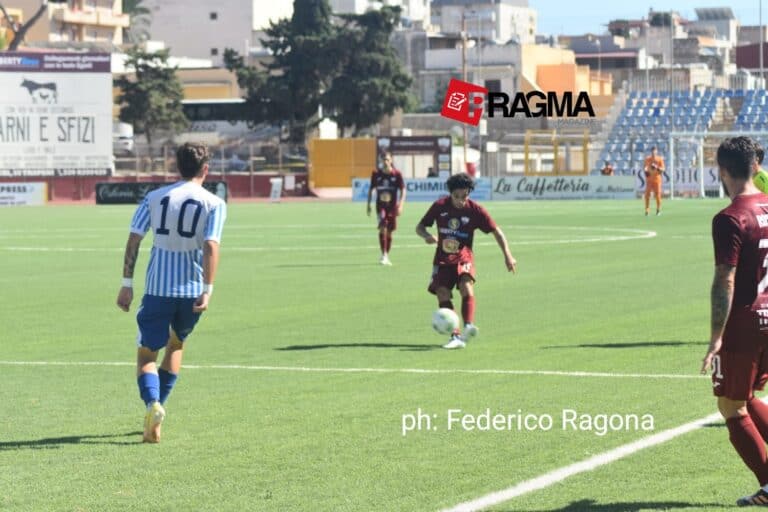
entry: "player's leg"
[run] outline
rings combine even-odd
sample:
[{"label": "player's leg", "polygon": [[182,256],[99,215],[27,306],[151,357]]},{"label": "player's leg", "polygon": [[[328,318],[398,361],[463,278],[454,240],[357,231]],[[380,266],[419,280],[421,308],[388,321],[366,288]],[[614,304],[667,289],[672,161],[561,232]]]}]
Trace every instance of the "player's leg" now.
[{"label": "player's leg", "polygon": [[465,272],[460,275],[458,287],[462,300],[462,317],[464,324],[464,332],[462,338],[466,342],[477,336],[479,330],[474,323],[475,308],[474,281],[473,273]]},{"label": "player's leg", "polygon": [[387,229],[387,233],[385,241],[385,245],[387,256],[387,263],[385,264],[392,265],[389,259],[389,255],[391,252],[393,233],[396,229],[397,225],[396,218],[396,214],[393,212],[387,216],[386,223]]},{"label": "player's leg", "polygon": [[656,204],[656,214],[657,216],[661,214],[662,191],[662,183],[659,181],[654,188],[654,193]]},{"label": "player's leg", "polygon": [[381,254],[380,259],[380,264],[385,264],[385,260],[387,259],[387,242],[386,242],[388,234],[386,219],[386,210],[382,208],[378,212],[378,230],[380,250]]},{"label": "player's leg", "polygon": [[169,342],[166,347],[162,363],[158,371],[160,391],[159,399],[160,403],[164,405],[177,381],[181,366],[183,353],[183,343],[176,334],[175,331],[171,330]]},{"label": "player's leg", "polygon": [[165,416],[165,412],[160,401],[160,381],[156,362],[159,350],[167,344],[169,336],[169,326],[174,313],[171,299],[145,295],[137,316],[139,331],[137,339],[138,348],[137,353],[137,381],[140,395],[146,406],[144,425],[144,442],[158,443],[160,439],[160,426]]},{"label": "player's leg", "polygon": [[[439,307],[449,309],[455,311],[452,300],[452,295],[451,288],[444,286],[440,286],[436,289],[435,293],[437,297]],[[466,345],[460,335],[460,331],[457,327],[452,333],[447,343],[443,345],[443,348],[452,349],[462,348]]]},{"label": "player's leg", "polygon": [[[456,312],[452,301],[452,290],[456,287],[458,280],[457,265],[444,265],[442,266],[434,265],[428,291],[436,295],[439,307],[449,309]],[[465,344],[460,335],[460,331],[457,327],[451,335],[449,341],[442,347],[448,349],[463,348]]]},{"label": "player's leg", "polygon": [[388,259],[387,248],[387,238],[389,235],[386,226],[382,225],[379,228],[379,243],[381,252],[380,259],[380,264],[385,265]]},{"label": "player's leg", "polygon": [[[713,391],[717,398],[718,408],[725,421],[729,434],[729,440],[740,457],[756,477],[761,487],[768,485],[768,456],[766,452],[765,442],[748,412],[747,403],[752,397],[752,390],[757,370],[757,355],[746,352],[733,352],[727,350],[729,334],[727,331],[724,339],[725,349],[720,351],[713,361]],[[737,503],[741,505],[758,504],[764,499],[768,504],[768,490],[761,489],[753,495],[739,499]]]},{"label": "player's leg", "polygon": [[170,337],[159,372],[160,382],[160,403],[165,404],[178,378],[181,368],[184,347],[184,343],[194,329],[202,314],[193,312],[193,306],[196,299],[190,298],[174,299],[176,306],[176,310],[171,323]]},{"label": "player's leg", "polygon": [[647,182],[646,185],[644,193],[644,207],[645,215],[647,216],[649,212],[649,206],[651,190],[651,187]]},{"label": "player's leg", "polygon": [[[747,402],[747,410],[764,441],[768,443],[768,405],[759,398],[753,395]],[[768,379],[768,350],[760,349],[760,363],[758,367],[757,376],[753,386],[753,390],[763,390]]]}]

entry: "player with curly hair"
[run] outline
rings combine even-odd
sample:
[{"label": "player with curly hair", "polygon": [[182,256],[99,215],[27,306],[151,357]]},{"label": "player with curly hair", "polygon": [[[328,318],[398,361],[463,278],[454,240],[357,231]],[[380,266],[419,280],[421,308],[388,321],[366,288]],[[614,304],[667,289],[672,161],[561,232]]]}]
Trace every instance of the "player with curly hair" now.
[{"label": "player with curly hair", "polygon": [[[446,183],[450,195],[437,200],[430,207],[416,227],[416,233],[429,244],[437,244],[431,279],[427,290],[437,296],[439,307],[453,310],[452,289],[458,288],[462,301],[461,311],[464,323],[464,332],[455,331],[448,342],[443,348],[450,349],[463,348],[469,340],[477,335],[479,331],[474,323],[475,307],[474,287],[475,275],[474,254],[472,248],[474,231],[479,230],[485,233],[492,233],[503,253],[507,271],[516,272],[517,262],[510,252],[507,241],[502,231],[484,208],[468,197],[475,187],[475,181],[468,173],[460,173],[450,177]],[[428,232],[426,228],[437,224],[437,237]]]}]

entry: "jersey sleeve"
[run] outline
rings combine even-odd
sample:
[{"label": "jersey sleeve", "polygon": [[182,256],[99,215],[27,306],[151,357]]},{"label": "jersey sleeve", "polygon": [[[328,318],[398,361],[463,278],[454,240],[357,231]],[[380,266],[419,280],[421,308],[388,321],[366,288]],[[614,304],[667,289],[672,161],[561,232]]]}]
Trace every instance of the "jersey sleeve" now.
[{"label": "jersey sleeve", "polygon": [[432,226],[432,225],[436,219],[437,211],[437,203],[433,203],[425,214],[422,218],[419,223],[420,224],[426,227]]},{"label": "jersey sleeve", "polygon": [[753,178],[753,182],[758,189],[765,194],[768,194],[768,173],[764,169],[760,168]]},{"label": "jersey sleeve", "polygon": [[715,216],[712,223],[712,234],[714,246],[715,260],[716,265],[721,265],[737,266],[742,244],[741,230],[736,219],[730,216],[721,213]]},{"label": "jersey sleeve", "polygon": [[133,216],[130,227],[130,232],[143,236],[147,233],[150,227],[150,219],[151,221],[148,196],[146,196],[137,208]]},{"label": "jersey sleeve", "polygon": [[220,243],[224,224],[227,214],[226,203],[222,202],[213,209],[208,216],[204,235],[204,239]]},{"label": "jersey sleeve", "polygon": [[497,225],[488,212],[482,206],[478,206],[478,229],[485,233],[489,233],[493,231],[497,228]]}]

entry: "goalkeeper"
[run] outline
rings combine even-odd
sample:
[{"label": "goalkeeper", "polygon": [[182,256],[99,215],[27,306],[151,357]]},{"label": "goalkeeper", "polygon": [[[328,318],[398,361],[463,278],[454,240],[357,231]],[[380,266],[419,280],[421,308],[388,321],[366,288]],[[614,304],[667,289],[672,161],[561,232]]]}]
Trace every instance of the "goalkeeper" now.
[{"label": "goalkeeper", "polygon": [[648,216],[649,212],[649,203],[651,194],[655,195],[656,209],[656,216],[661,215],[662,187],[662,181],[665,168],[664,159],[658,154],[656,146],[652,146],[651,155],[645,158],[644,165],[644,171],[646,182],[644,197],[645,215]]}]

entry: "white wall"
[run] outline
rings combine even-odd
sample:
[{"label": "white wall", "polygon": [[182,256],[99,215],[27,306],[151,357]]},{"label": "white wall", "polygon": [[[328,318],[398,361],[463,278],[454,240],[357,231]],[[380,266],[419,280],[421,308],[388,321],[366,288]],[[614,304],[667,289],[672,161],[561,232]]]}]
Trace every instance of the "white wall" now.
[{"label": "white wall", "polygon": [[[219,0],[209,3],[190,2],[186,0],[145,0],[144,5],[151,11],[150,39],[165,41],[167,47],[171,49],[171,55],[198,58],[211,59],[215,65],[222,65],[224,48],[233,48],[242,54],[245,50],[246,41],[251,39],[254,20],[254,0]],[[211,19],[211,13],[215,13],[217,19]],[[217,50],[217,55],[212,54],[212,49]]]}]

